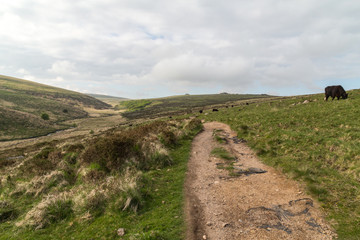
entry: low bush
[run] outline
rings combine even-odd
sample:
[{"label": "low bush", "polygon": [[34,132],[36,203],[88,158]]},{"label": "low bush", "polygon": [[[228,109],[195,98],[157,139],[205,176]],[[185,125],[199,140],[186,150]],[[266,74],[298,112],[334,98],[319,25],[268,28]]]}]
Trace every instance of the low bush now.
[{"label": "low bush", "polygon": [[142,125],[135,128],[124,130],[120,132],[107,135],[96,139],[88,146],[82,155],[82,162],[89,164],[96,163],[104,170],[107,172],[116,171],[121,171],[128,166],[132,166],[142,170],[152,169],[169,165],[172,161],[163,153],[159,154],[159,149],[164,148],[158,138],[154,138],[154,135],[158,134],[162,135],[166,131],[166,142],[171,142],[175,141],[175,135],[166,130],[167,124],[161,121],[156,121],[149,124]]},{"label": "low bush", "polygon": [[30,173],[37,174],[41,174],[39,175],[45,174],[50,171],[55,169],[58,163],[61,159],[61,153],[53,148],[51,147],[46,147],[37,154],[31,159],[26,162],[25,163],[22,167],[23,172],[28,174]]},{"label": "low bush", "polygon": [[46,113],[42,113],[41,116],[42,119],[45,120],[49,120],[50,118],[48,114]]},{"label": "low bush", "polygon": [[12,205],[7,201],[0,201],[0,223],[10,220],[14,219],[17,215],[16,211]]}]

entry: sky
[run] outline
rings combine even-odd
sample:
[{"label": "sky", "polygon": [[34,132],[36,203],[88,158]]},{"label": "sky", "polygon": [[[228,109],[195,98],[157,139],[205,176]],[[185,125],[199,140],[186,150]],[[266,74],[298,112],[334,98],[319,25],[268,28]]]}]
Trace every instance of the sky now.
[{"label": "sky", "polygon": [[62,0],[55,1],[40,0],[0,0],[0,74],[29,80],[85,93],[95,93],[137,99],[186,94],[202,94],[226,92],[231,93],[255,93],[288,96],[323,92],[326,85],[341,85],[347,90],[360,88],[360,0],[228,0],[224,1],[210,0]]}]

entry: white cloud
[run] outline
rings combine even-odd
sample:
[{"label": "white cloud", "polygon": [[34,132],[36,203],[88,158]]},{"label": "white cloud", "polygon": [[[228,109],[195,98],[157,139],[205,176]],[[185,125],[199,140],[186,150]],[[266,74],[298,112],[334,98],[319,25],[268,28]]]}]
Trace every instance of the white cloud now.
[{"label": "white cloud", "polygon": [[53,63],[51,67],[48,71],[51,73],[58,75],[77,75],[75,64],[71,62],[64,60],[60,61],[57,61]]},{"label": "white cloud", "polygon": [[[55,3],[42,0],[16,0],[3,2],[0,11],[0,61],[3,67],[1,71],[12,76],[26,77],[30,80],[35,80],[84,91],[94,91],[101,86],[101,92],[111,94],[123,93],[128,97],[141,95],[156,96],[169,95],[184,91],[189,92],[199,91],[216,92],[220,89],[259,92],[299,93],[298,89],[311,92],[326,80],[341,82],[360,77],[360,44],[360,2],[327,0],[314,1],[252,0],[254,1],[176,0],[172,1],[160,0],[151,1],[131,0],[120,1],[112,0],[71,1],[66,0]],[[159,90],[150,90],[157,84]],[[358,88],[354,82],[352,88]]]}]

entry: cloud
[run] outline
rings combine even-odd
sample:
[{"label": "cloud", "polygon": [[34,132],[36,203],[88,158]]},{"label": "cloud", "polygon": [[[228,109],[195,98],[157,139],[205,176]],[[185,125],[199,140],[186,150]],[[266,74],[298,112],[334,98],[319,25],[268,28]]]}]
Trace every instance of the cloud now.
[{"label": "cloud", "polygon": [[[3,2],[0,11],[0,59],[2,73],[17,77],[22,77],[58,86],[69,87],[83,92],[98,91],[112,95],[120,93],[130,97],[146,96],[153,97],[170,95],[182,92],[217,92],[222,89],[244,92],[277,92],[281,94],[302,93],[310,93],[322,88],[326,81],[348,82],[359,77],[360,47],[360,2],[327,0],[315,1],[306,0],[302,1],[264,0],[243,1],[187,0],[124,1],[108,0],[75,1],[65,0],[55,5],[50,1],[16,0]],[[357,88],[354,80],[348,87]]]},{"label": "cloud", "polygon": [[57,61],[53,63],[51,67],[48,71],[51,73],[58,75],[77,75],[75,64],[71,62],[64,60],[62,61]]},{"label": "cloud", "polygon": [[250,68],[250,63],[240,57],[228,59],[219,59],[212,56],[206,56],[196,55],[192,53],[188,53],[169,59],[163,59],[154,66],[150,75],[153,78],[161,82],[164,81],[168,81],[172,84],[177,83],[181,83],[188,86],[197,85],[213,85],[219,82],[224,81],[230,84],[234,84],[234,82],[239,81],[243,78],[243,83],[249,81],[248,76]]}]

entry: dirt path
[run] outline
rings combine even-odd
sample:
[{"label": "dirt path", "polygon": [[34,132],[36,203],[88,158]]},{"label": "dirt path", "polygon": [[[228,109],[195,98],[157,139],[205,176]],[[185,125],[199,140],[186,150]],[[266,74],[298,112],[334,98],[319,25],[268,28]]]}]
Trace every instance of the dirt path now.
[{"label": "dirt path", "polygon": [[[332,239],[335,235],[329,226],[324,220],[317,204],[307,195],[303,193],[299,185],[272,168],[261,163],[250,149],[236,137],[236,133],[232,131],[227,125],[221,123],[213,122],[204,124],[204,131],[195,138],[193,144],[191,158],[189,162],[186,184],[186,211],[188,226],[187,239],[233,240],[238,239]],[[230,178],[228,170],[217,168],[225,161],[210,155],[211,151],[216,147],[220,145],[235,156],[234,168],[240,176]],[[219,130],[226,143],[222,144],[216,142],[213,137],[214,129]],[[266,173],[258,173],[264,169]]]}]

